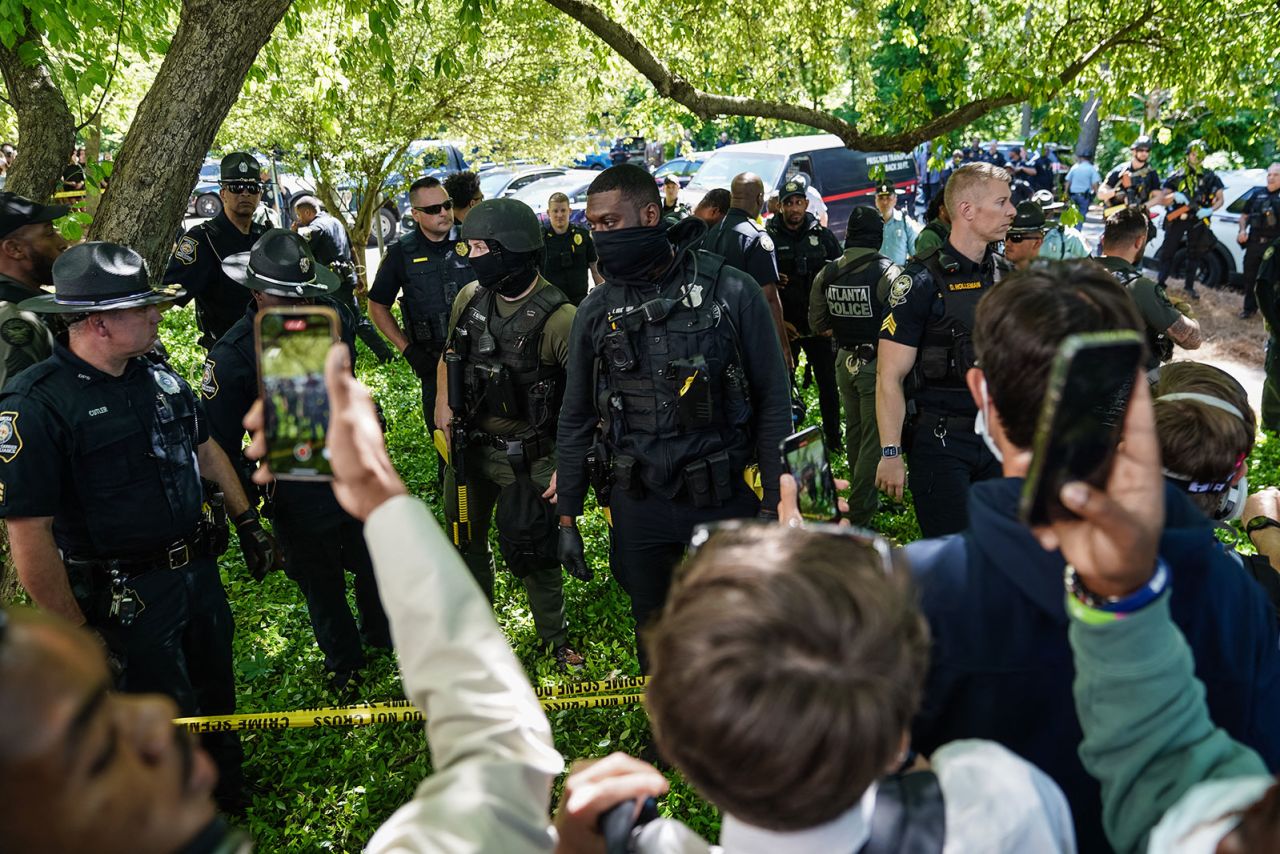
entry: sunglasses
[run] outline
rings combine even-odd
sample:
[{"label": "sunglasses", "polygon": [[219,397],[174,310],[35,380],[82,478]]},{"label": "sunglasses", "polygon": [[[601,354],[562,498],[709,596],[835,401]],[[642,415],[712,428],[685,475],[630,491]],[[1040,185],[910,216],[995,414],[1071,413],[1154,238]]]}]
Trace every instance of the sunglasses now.
[{"label": "sunglasses", "polygon": [[1043,239],[1043,235],[1039,234],[1006,234],[1006,242],[1013,243],[1018,243],[1029,240]]},{"label": "sunglasses", "polygon": [[261,193],[261,184],[256,182],[237,182],[225,184],[224,187],[228,192],[234,195],[255,194]]},{"label": "sunglasses", "polygon": [[[840,538],[856,546],[872,551],[886,576],[894,575],[895,569],[891,546],[885,538],[872,531],[856,527],[824,523],[806,523],[796,530]],[[751,519],[732,519],[695,525],[689,543],[687,557],[691,557],[714,536],[757,529],[767,526],[776,526],[780,523]]]},{"label": "sunglasses", "polygon": [[422,206],[412,206],[414,210],[429,215],[437,215],[444,211],[449,211],[453,209],[454,205],[451,199],[438,204]]}]

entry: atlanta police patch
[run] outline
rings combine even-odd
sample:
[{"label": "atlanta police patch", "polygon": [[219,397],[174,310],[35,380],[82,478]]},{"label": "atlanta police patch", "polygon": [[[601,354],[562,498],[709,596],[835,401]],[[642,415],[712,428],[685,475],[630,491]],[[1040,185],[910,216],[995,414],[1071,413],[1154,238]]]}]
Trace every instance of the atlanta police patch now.
[{"label": "atlanta police patch", "polygon": [[897,277],[893,282],[891,286],[888,298],[888,302],[891,307],[896,307],[904,302],[912,286],[913,281],[910,275],[902,274]]},{"label": "atlanta police patch", "polygon": [[759,236],[759,244],[761,248],[768,252],[775,252],[775,246],[772,240],[767,233],[762,232]]},{"label": "atlanta police patch", "polygon": [[15,347],[26,347],[34,341],[34,329],[30,323],[20,318],[12,318],[0,324],[0,339],[5,343]]},{"label": "atlanta police patch", "polygon": [[179,261],[185,265],[189,265],[195,263],[197,252],[197,242],[192,236],[184,236],[179,239],[174,251],[174,255]]},{"label": "atlanta police patch", "polygon": [[17,428],[18,412],[9,411],[0,413],[0,461],[11,463],[16,457],[22,448],[23,443]]}]

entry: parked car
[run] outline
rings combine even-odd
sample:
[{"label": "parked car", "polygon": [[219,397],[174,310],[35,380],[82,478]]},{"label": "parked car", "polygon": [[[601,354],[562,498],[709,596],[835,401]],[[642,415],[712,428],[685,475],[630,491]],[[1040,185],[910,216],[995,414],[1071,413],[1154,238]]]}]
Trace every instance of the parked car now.
[{"label": "parked car", "polygon": [[871,168],[883,166],[886,177],[898,187],[913,193],[916,185],[913,161],[910,152],[864,152],[849,150],[836,135],[826,134],[783,138],[725,146],[711,153],[680,194],[681,201],[693,209],[708,190],[729,187],[734,176],[743,172],[752,172],[762,177],[767,195],[798,173],[805,172],[828,206],[828,225],[839,239],[843,240],[850,210],[857,204],[874,205],[875,184],[870,177]]},{"label": "parked car", "polygon": [[566,174],[569,170],[564,168],[545,165],[533,165],[507,168],[500,167],[490,171],[481,176],[480,186],[484,199],[494,199],[513,195],[522,188],[541,180]]},{"label": "parked car", "polygon": [[573,167],[601,171],[613,165],[610,155],[611,142],[604,140],[599,140],[594,143],[594,148],[586,152],[573,161]]},{"label": "parked car", "polygon": [[660,187],[668,175],[675,177],[679,182],[682,188],[686,186],[708,158],[714,152],[692,152],[687,155],[667,161],[660,166],[654,172],[654,177]]},{"label": "parked car", "polygon": [[216,159],[209,159],[201,166],[196,184],[190,196],[187,212],[188,216],[212,218],[222,211],[222,205],[219,194],[220,161]]},{"label": "parked car", "polygon": [[585,212],[587,187],[599,176],[597,170],[575,169],[558,176],[546,178],[526,186],[510,197],[528,204],[545,222],[548,199],[553,193],[560,192],[568,196],[570,205],[570,223],[586,226]]},{"label": "parked car", "polygon": [[[1225,186],[1223,207],[1214,212],[1210,220],[1210,228],[1214,237],[1214,243],[1203,257],[1197,279],[1198,283],[1214,287],[1240,287],[1243,270],[1243,249],[1236,241],[1240,217],[1244,212],[1249,197],[1255,188],[1265,190],[1266,170],[1259,168],[1217,172]],[[1158,271],[1159,265],[1156,255],[1163,243],[1165,232],[1162,227],[1145,251],[1145,264]],[[1185,274],[1185,248],[1179,248],[1174,256],[1171,277],[1182,278]],[[1163,206],[1153,206],[1152,210],[1162,213],[1157,224],[1163,225]]]}]

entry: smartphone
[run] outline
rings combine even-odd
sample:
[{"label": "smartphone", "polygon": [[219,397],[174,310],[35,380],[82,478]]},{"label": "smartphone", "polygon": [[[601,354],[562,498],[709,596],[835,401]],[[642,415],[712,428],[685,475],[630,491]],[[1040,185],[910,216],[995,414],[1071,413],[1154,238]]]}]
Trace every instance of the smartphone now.
[{"label": "smartphone", "polygon": [[821,521],[837,521],[840,517],[833,474],[828,461],[821,427],[814,426],[791,435],[782,441],[780,448],[783,462],[787,470],[797,480],[799,509],[804,518]]},{"label": "smartphone", "polygon": [[1106,484],[1123,427],[1124,420],[1143,357],[1143,340],[1137,332],[1126,330],[1072,335],[1064,340],[1053,363],[1048,387],[1033,442],[1033,456],[1020,499],[1019,514],[1025,525],[1038,526],[1078,517],[1058,500],[1061,488],[1068,482],[1083,481],[1101,489]]},{"label": "smartphone", "polygon": [[332,480],[332,470],[326,445],[329,405],[324,379],[324,367],[329,349],[339,336],[339,322],[336,310],[323,306],[281,306],[265,308],[255,315],[255,329],[261,399],[263,403],[267,449],[266,464],[275,477],[282,480]]}]

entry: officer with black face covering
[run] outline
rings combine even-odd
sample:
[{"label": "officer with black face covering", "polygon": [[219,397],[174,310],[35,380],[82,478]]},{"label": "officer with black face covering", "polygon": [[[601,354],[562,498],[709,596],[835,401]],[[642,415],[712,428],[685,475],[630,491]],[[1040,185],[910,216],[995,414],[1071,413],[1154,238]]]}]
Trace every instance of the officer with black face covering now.
[{"label": "officer with black face covering", "polygon": [[[447,350],[438,368],[435,422],[448,436],[450,466],[445,475],[446,516],[465,561],[489,599],[493,597],[494,565],[488,542],[490,522],[496,511],[499,545],[507,568],[523,581],[539,638],[561,668],[582,669],[585,660],[568,643],[555,515],[550,502],[556,499],[555,434],[575,309],[562,292],[539,275],[544,252],[543,231],[534,211],[520,201],[504,198],[482,201],[470,211],[460,231],[477,281],[463,288],[452,305]],[[577,576],[589,580],[590,572]]]},{"label": "officer with black face covering", "polygon": [[[698,218],[688,218],[666,230],[661,227],[661,204],[653,178],[639,166],[621,165],[606,170],[588,187],[587,212],[605,280],[581,303],[571,334],[566,389],[559,422],[558,504],[560,515],[560,554],[567,568],[585,568],[584,546],[575,521],[582,511],[589,480],[587,458],[593,456],[593,485],[599,495],[608,493],[613,529],[613,572],[630,597],[637,630],[664,604],[673,569],[683,555],[694,525],[712,520],[768,514],[776,507],[781,464],[778,447],[790,430],[789,381],[770,312],[761,289],[746,273],[726,265],[721,257],[695,249],[706,228]],[[764,503],[746,484],[749,465],[759,464]]]},{"label": "officer with black face covering", "polygon": [[851,473],[850,520],[854,525],[867,526],[877,509],[876,470],[882,455],[876,418],[876,350],[883,307],[889,299],[891,283],[899,277],[901,269],[879,251],[883,240],[884,220],[876,209],[859,205],[850,212],[843,256],[823,266],[814,279],[810,299],[809,320],[815,334],[833,337],[839,348],[835,359],[836,378],[845,413],[845,438],[847,458]]}]

